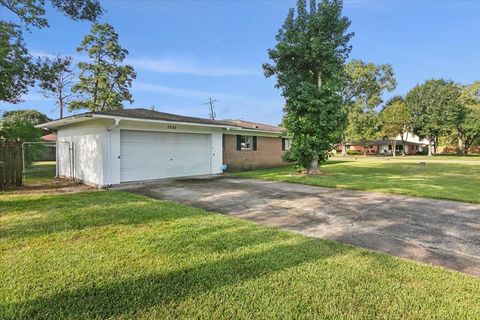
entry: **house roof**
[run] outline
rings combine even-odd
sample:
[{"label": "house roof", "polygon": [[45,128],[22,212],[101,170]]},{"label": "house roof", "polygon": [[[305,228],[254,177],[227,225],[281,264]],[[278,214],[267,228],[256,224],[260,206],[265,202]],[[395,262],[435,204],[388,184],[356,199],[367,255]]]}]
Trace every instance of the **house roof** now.
[{"label": "house roof", "polygon": [[39,125],[40,128],[55,128],[74,123],[86,121],[92,118],[106,118],[113,119],[117,118],[126,119],[140,119],[154,121],[184,123],[188,123],[200,125],[228,127],[233,126],[230,122],[194,117],[180,115],[139,108],[135,109],[126,109],[92,112],[88,112],[59,119]]},{"label": "house roof", "polygon": [[249,129],[267,131],[282,133],[284,130],[284,128],[261,123],[252,122],[243,120],[223,120],[230,123],[232,124],[232,125],[240,127],[244,129]]},{"label": "house roof", "polygon": [[45,142],[56,142],[57,140],[57,135],[54,133],[50,134],[48,134],[41,137],[40,139]]},{"label": "house roof", "polygon": [[233,127],[240,130],[247,130],[264,131],[276,133],[282,133],[283,128],[269,125],[241,120],[214,120],[208,119],[174,114],[139,108],[133,109],[124,109],[93,112],[88,112],[59,119],[36,126],[42,128],[56,128],[70,124],[87,121],[93,118],[103,118],[114,119],[118,118],[125,119],[140,119],[152,121],[169,122],[192,124],[201,125],[221,127],[229,129]]}]

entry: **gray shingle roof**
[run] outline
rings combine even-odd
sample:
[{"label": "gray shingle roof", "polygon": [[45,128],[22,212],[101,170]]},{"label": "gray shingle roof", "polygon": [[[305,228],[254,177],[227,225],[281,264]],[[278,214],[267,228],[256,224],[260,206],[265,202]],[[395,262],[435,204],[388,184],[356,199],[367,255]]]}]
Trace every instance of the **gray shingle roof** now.
[{"label": "gray shingle roof", "polygon": [[134,109],[128,109],[112,110],[86,113],[85,115],[92,114],[115,116],[130,118],[146,119],[153,120],[159,120],[177,122],[196,123],[201,124],[220,125],[227,126],[232,124],[228,122],[195,117],[185,116],[162,112],[147,109],[139,108]]}]

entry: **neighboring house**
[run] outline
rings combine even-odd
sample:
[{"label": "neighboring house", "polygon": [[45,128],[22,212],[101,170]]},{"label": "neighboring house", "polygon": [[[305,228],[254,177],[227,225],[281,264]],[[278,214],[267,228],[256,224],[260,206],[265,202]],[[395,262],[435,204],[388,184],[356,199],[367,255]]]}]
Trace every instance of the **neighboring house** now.
[{"label": "neighboring house", "polygon": [[198,175],[222,173],[224,163],[233,170],[278,165],[282,164],[282,140],[288,148],[288,140],[283,140],[281,128],[241,121],[221,121],[183,116],[144,109],[125,109],[99,112],[89,112],[48,122],[37,127],[57,130],[57,176],[68,177],[101,187],[125,182]]},{"label": "neighboring house", "polygon": [[[396,147],[395,145],[396,154],[401,154],[404,150],[406,154],[415,155],[413,154],[423,153],[428,151],[428,140],[424,139],[421,139],[417,136],[411,133],[405,135],[403,141],[402,140],[400,134],[396,137],[395,141]],[[392,139],[380,139],[378,140],[374,140],[367,143],[365,148],[366,154],[371,155],[393,155],[393,143]],[[364,145],[360,143],[356,142],[348,142],[345,144],[347,152],[350,150],[358,151],[358,153],[363,154],[364,152]],[[337,145],[337,153],[341,153],[342,145]]]},{"label": "neighboring house", "polygon": [[51,143],[55,143],[57,140],[57,135],[54,133],[50,133],[52,134],[48,134],[41,137],[40,140],[43,142]]}]

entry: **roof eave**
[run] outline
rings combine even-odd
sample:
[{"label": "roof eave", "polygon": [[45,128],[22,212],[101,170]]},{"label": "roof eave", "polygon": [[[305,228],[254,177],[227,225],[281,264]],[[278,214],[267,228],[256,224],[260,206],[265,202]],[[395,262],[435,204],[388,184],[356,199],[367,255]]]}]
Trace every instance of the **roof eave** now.
[{"label": "roof eave", "polygon": [[82,114],[84,115],[72,116],[67,118],[55,120],[53,121],[38,125],[35,127],[40,128],[53,129],[72,124],[90,120],[95,118],[98,119],[111,119],[113,120],[118,119],[122,120],[142,122],[155,123],[173,123],[181,125],[195,126],[206,127],[225,128],[229,128],[242,129],[233,125],[221,124],[211,124],[179,121],[152,119],[130,117],[109,115],[97,114]]}]

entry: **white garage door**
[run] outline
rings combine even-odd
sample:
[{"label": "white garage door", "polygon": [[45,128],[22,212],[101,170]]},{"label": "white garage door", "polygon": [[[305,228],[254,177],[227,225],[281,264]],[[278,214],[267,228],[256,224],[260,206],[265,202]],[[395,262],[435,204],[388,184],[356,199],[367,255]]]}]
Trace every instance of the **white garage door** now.
[{"label": "white garage door", "polygon": [[172,177],[176,177],[209,174],[211,157],[210,146],[210,135],[206,134],[160,133],[160,132],[136,131],[131,131],[121,130],[121,182],[147,180]]}]

